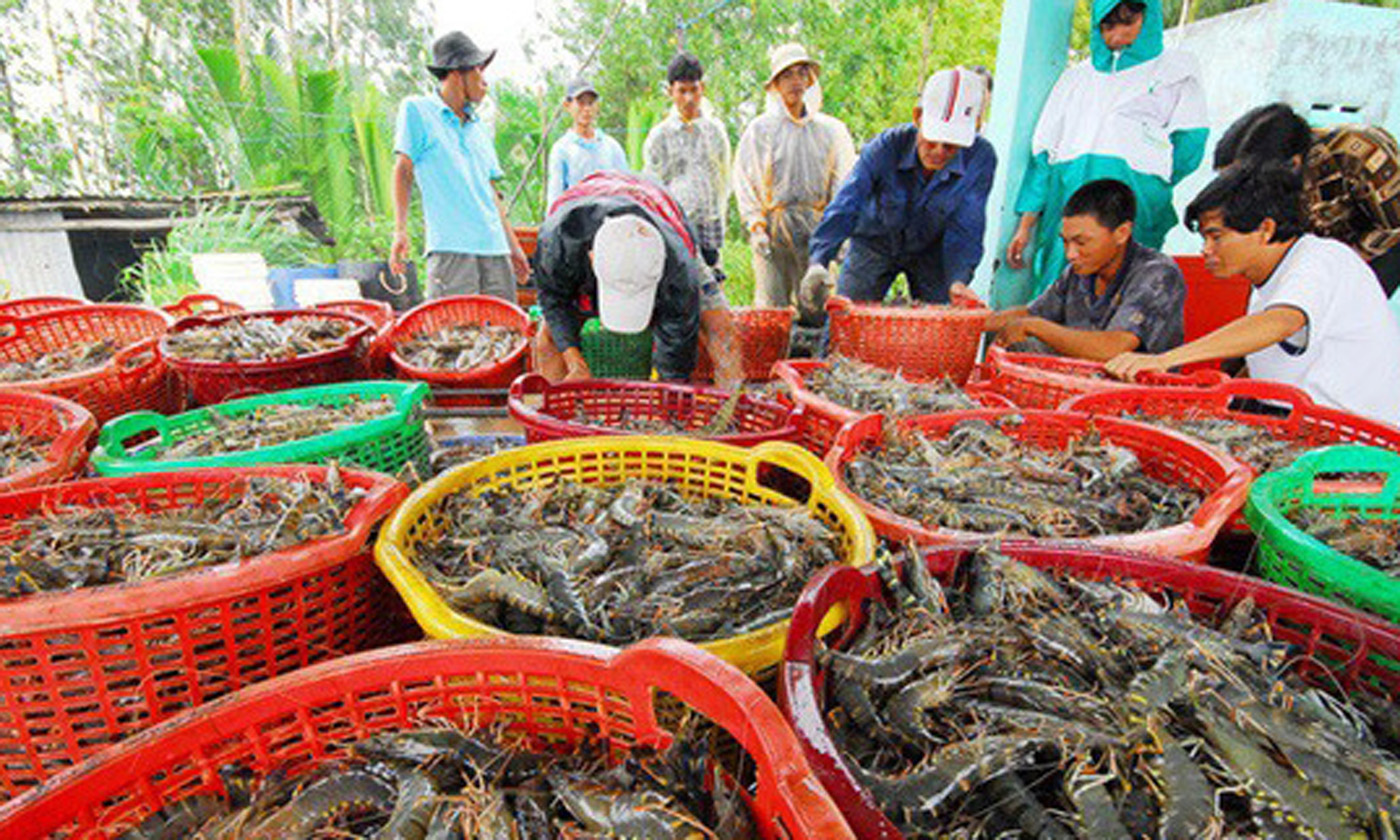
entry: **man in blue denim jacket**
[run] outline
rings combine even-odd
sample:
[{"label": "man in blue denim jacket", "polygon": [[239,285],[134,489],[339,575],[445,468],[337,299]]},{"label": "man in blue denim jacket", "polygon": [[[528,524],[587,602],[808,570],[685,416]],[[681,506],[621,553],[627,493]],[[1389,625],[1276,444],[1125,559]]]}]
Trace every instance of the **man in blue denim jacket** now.
[{"label": "man in blue denim jacket", "polygon": [[977,74],[961,67],[937,72],[927,81],[912,123],[889,129],[867,144],[850,176],[845,180],[812,236],[809,268],[798,300],[806,318],[817,315],[832,286],[828,266],[836,257],[842,243],[849,240],[850,246],[840,274],[839,293],[856,301],[882,300],[898,273],[906,273],[913,298],[924,302],[945,303],[951,283],[969,281],[983,254],[986,205],[996,166],[996,155],[990,143],[976,133],[985,95],[985,81]]}]

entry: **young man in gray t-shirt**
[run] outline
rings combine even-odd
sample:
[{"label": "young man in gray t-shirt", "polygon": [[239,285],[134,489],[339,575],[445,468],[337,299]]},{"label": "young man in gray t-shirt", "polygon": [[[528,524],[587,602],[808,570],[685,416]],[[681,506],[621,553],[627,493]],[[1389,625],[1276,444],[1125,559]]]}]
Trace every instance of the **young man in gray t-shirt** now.
[{"label": "young man in gray t-shirt", "polygon": [[1125,352],[1159,353],[1177,346],[1184,340],[1185,281],[1174,259],[1133,241],[1136,200],[1130,187],[1116,180],[1097,180],[1078,189],[1065,206],[1061,231],[1069,264],[1059,278],[1031,304],[998,312],[988,319],[986,330],[997,333],[997,343],[1014,349],[1050,353],[1102,362]]}]

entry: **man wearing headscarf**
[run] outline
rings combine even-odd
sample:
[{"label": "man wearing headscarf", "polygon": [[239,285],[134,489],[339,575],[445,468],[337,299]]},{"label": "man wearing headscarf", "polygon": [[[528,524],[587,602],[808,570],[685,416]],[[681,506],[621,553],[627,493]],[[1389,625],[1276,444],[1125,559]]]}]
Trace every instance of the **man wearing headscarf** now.
[{"label": "man wearing headscarf", "polygon": [[767,110],[746,127],[738,145],[734,167],[734,188],[740,216],[749,234],[755,277],[754,305],[762,307],[788,307],[808,266],[810,237],[837,189],[856,161],[855,146],[848,129],[841,121],[820,112],[819,65],[800,44],[784,44],[771,54]]},{"label": "man wearing headscarf", "polygon": [[1208,133],[1207,107],[1196,60],[1186,52],[1163,49],[1164,22],[1160,0],[1094,0],[1090,59],[1063,73],[1043,108],[1033,139],[1032,159],[1015,204],[1021,220],[1007,250],[1007,263],[1014,269],[1031,267],[1034,279],[1032,294],[1039,294],[1064,271],[1065,259],[1059,224],[1065,203],[1081,186],[1098,179],[1114,179],[1131,186],[1137,201],[1136,241],[1157,250],[1178,220],[1172,202],[1172,188],[1201,165]]}]

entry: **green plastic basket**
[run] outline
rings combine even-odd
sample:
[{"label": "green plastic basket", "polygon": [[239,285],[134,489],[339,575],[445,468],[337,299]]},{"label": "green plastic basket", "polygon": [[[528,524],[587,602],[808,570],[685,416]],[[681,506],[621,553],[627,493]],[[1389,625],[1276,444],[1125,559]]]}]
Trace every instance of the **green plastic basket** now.
[{"label": "green plastic basket", "polygon": [[603,328],[599,320],[593,317],[585,323],[580,333],[580,350],[594,378],[637,379],[651,379],[653,336],[650,328],[638,334],[624,334],[611,332]]},{"label": "green plastic basket", "polygon": [[[1253,483],[1245,510],[1246,521],[1258,537],[1258,562],[1261,575],[1270,580],[1347,603],[1400,623],[1400,580],[1331,548],[1290,523],[1286,514],[1300,507],[1327,509],[1340,516],[1374,519],[1400,519],[1396,496],[1400,489],[1400,454],[1373,447],[1349,445],[1317,449],[1298,459],[1289,469],[1265,474]],[[1384,479],[1379,482],[1353,480],[1319,480],[1319,476],[1341,473],[1375,475]]]},{"label": "green plastic basket", "polygon": [[[289,390],[225,402],[169,417],[152,412],[133,412],[106,423],[100,431],[98,448],[90,460],[99,475],[108,476],[207,467],[244,466],[284,463],[322,463],[330,460],[394,475],[411,462],[421,478],[430,475],[428,459],[430,443],[421,407],[432,391],[422,382],[358,381]],[[270,404],[289,404],[338,406],[357,399],[366,400],[390,397],[396,409],[389,415],[354,426],[277,445],[186,460],[158,460],[159,453],[169,445],[212,429],[211,413],[234,418]],[[127,444],[138,437],[143,441],[129,450]]]}]

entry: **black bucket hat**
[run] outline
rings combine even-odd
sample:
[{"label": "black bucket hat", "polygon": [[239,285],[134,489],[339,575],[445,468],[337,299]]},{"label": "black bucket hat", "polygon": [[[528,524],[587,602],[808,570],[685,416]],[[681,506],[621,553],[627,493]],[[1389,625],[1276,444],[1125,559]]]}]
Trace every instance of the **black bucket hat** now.
[{"label": "black bucket hat", "polygon": [[460,31],[454,31],[444,35],[436,40],[433,45],[433,62],[427,65],[427,69],[435,74],[486,66],[495,58],[496,50],[484,51],[477,47],[471,39]]}]

